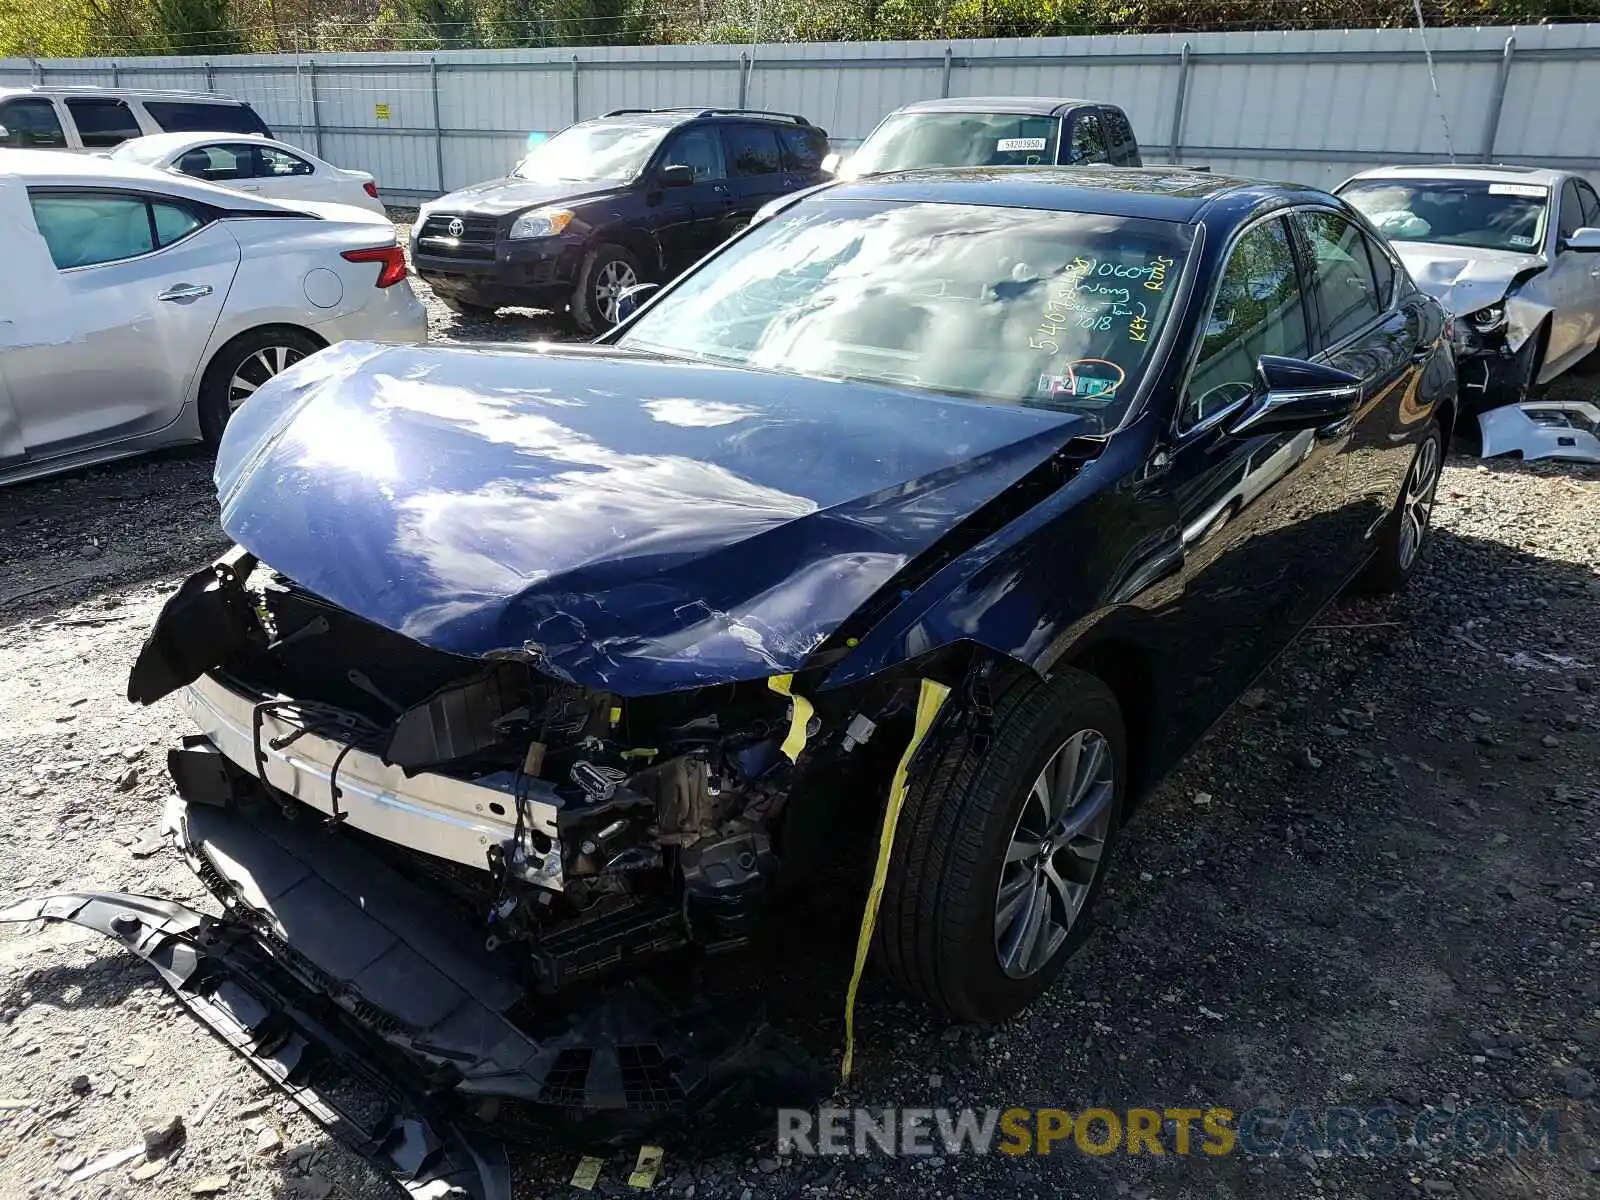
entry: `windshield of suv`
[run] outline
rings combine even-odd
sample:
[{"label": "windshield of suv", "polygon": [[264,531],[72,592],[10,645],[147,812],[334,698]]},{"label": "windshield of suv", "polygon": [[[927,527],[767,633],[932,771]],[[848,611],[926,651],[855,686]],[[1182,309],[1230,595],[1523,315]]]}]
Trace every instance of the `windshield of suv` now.
[{"label": "windshield of suv", "polygon": [[1177,223],[1082,213],[950,204],[821,199],[803,202],[757,226],[666,293],[622,334],[617,344],[648,351],[811,376],[868,382],[981,400],[1086,413],[1108,431],[1126,416],[1167,316],[1192,243],[1192,228]]},{"label": "windshield of suv", "polygon": [[1421,242],[1533,253],[1543,244],[1549,192],[1544,185],[1478,180],[1358,179],[1340,191],[1340,196],[1357,208],[1392,242]]},{"label": "windshield of suv", "polygon": [[641,173],[655,150],[673,127],[665,122],[628,122],[606,120],[570,126],[533,149],[512,172],[513,177],[537,181],[576,181],[631,180]]},{"label": "windshield of suv", "polygon": [[892,115],[870,134],[846,164],[846,174],[854,176],[911,169],[972,166],[1055,164],[1060,123],[1057,117],[1016,114],[929,112]]}]

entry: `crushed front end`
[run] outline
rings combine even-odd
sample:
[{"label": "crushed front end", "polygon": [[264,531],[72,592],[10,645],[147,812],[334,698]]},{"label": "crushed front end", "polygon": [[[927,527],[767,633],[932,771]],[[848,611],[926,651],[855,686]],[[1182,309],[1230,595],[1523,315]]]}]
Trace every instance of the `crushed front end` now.
[{"label": "crushed front end", "polygon": [[[787,806],[808,780],[796,762],[836,762],[869,738],[876,724],[857,711],[825,722],[784,676],[650,697],[620,697],[554,679],[527,656],[470,660],[434,650],[338,609],[236,551],[190,579],[168,603],[130,675],[129,699],[147,703],[174,691],[199,730],[168,754],[175,790],[164,829],[224,909],[220,920],[126,896],[51,898],[10,918],[55,917],[98,928],[151,960],[200,1018],[281,1084],[308,1084],[296,1066],[275,1064],[283,1038],[364,1081],[378,1096],[376,1128],[334,1114],[313,1091],[299,1098],[359,1147],[382,1159],[392,1145],[428,1144],[430,1168],[385,1162],[403,1182],[463,1171],[485,1179],[480,1137],[563,1129],[589,1141],[655,1134],[688,1116],[719,1112],[730,1127],[815,1093],[816,1070],[754,1011],[727,1012],[657,987],[636,968],[678,950],[727,951],[748,941],[784,867]],[[498,1186],[471,1184],[469,1193],[494,1196]]]}]

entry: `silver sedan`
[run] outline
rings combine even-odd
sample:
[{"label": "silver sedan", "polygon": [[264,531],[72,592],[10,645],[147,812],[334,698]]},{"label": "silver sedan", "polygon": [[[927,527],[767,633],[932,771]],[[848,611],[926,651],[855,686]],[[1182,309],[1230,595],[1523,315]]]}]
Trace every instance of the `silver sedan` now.
[{"label": "silver sedan", "polygon": [[181,443],[218,440],[232,412],[274,373],[336,341],[414,342],[426,338],[426,312],[407,281],[405,261],[392,224],[376,214],[340,205],[274,203],[139,166],[48,152],[0,150],[0,237],[7,249],[7,286],[0,295],[0,485]]},{"label": "silver sedan", "polygon": [[1585,178],[1568,172],[1510,166],[1448,166],[1385,167],[1357,175],[1336,191],[1368,218],[1395,248],[1416,284],[1439,301],[1453,317],[1453,340],[1459,368],[1463,416],[1518,402],[1600,349],[1600,197]]}]

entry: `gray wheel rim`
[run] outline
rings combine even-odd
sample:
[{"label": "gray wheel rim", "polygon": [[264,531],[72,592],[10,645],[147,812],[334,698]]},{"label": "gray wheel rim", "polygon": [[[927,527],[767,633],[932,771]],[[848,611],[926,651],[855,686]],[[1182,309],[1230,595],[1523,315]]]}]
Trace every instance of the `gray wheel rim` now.
[{"label": "gray wheel rim", "polygon": [[620,293],[639,282],[636,273],[628,264],[620,260],[609,260],[601,267],[596,276],[595,293],[598,308],[606,321],[613,324],[617,321]]},{"label": "gray wheel rim", "polygon": [[229,413],[235,411],[265,382],[305,357],[302,352],[291,346],[279,345],[262,348],[247,356],[236,369],[229,383],[228,401]]},{"label": "gray wheel rim", "polygon": [[1431,515],[1440,473],[1440,456],[1438,440],[1429,436],[1418,451],[1402,502],[1399,541],[1399,564],[1402,570],[1409,570],[1420,552]]},{"label": "gray wheel rim", "polygon": [[995,947],[1001,969],[1009,978],[1024,979],[1038,973],[1051,961],[1078,919],[1091,886],[1099,871],[1110,829],[1115,791],[1115,767],[1108,742],[1100,732],[1088,728],[1071,735],[1051,756],[1033,784],[1008,843],[995,898]]}]

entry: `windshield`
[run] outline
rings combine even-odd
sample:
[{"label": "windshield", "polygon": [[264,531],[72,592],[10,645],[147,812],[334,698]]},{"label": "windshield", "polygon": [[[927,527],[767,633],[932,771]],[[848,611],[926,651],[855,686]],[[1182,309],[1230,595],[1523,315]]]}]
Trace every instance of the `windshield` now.
[{"label": "windshield", "polygon": [[847,163],[846,174],[861,175],[911,169],[995,165],[1055,164],[1060,123],[1057,117],[1018,114],[933,112],[892,115],[871,133]]},{"label": "windshield", "polygon": [[627,123],[610,120],[570,126],[534,149],[512,171],[513,177],[536,181],[574,181],[631,180],[639,175],[672,126],[664,123]]},{"label": "windshield", "polygon": [[1543,244],[1549,191],[1543,185],[1480,181],[1401,179],[1354,180],[1339,194],[1360,211],[1392,242],[1421,242],[1533,253]]},{"label": "windshield", "polygon": [[1192,229],[1174,223],[1081,213],[947,204],[815,199],[779,214],[730,245],[650,307],[618,340],[626,347],[799,374],[876,383],[988,401],[1085,413],[1103,430],[1115,428],[1126,415],[1167,315],[1191,245]]}]

